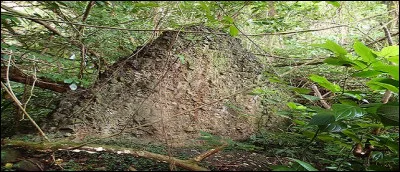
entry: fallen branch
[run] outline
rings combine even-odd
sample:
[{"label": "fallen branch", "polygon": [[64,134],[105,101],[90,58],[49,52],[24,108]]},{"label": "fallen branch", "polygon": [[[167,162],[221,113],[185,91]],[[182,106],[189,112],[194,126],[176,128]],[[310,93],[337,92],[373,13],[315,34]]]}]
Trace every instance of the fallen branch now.
[{"label": "fallen branch", "polygon": [[[385,34],[386,37],[388,41],[388,43],[391,47],[393,45],[393,41],[389,31],[387,27],[381,23],[380,23],[383,27]],[[387,103],[392,95],[392,92],[391,91],[387,89],[385,92],[383,97],[382,98],[382,103],[385,104]],[[393,64],[392,61],[391,64]]]},{"label": "fallen branch", "polygon": [[327,109],[331,109],[331,107],[323,98],[323,97],[319,91],[317,86],[314,84],[312,84],[311,87],[315,94],[320,100],[320,101],[325,108]]},{"label": "fallen branch", "polygon": [[90,145],[86,146],[76,149],[71,150],[71,148],[77,145],[77,143],[67,142],[38,143],[36,142],[28,142],[17,140],[11,140],[7,139],[2,141],[2,145],[3,144],[7,146],[22,147],[26,149],[35,150],[39,150],[43,151],[52,152],[57,150],[62,151],[66,151],[70,150],[73,152],[84,152],[91,153],[106,152],[118,154],[125,154],[156,160],[163,162],[173,163],[178,166],[188,170],[197,171],[209,171],[209,169],[199,166],[196,161],[191,159],[187,160],[182,160],[177,158],[145,151],[140,151],[129,148],[119,147],[120,146],[98,145]]},{"label": "fallen branch", "polygon": [[199,162],[208,157],[216,153],[225,148],[228,144],[225,143],[225,144],[214,149],[212,149],[201,154],[194,158],[193,159],[194,161]]},{"label": "fallen branch", "polygon": [[[42,78],[37,78],[36,81],[35,80],[32,76],[29,76],[18,69],[14,67],[10,67],[10,72],[8,76],[10,81],[12,81],[25,84],[32,85],[34,81],[36,82],[35,85],[36,86],[44,89],[48,89],[57,92],[62,93],[70,90],[69,85],[67,84],[63,84],[55,82],[52,82]],[[2,66],[1,69],[1,78],[2,80],[6,80],[7,76],[6,74],[7,68],[8,67]]]}]

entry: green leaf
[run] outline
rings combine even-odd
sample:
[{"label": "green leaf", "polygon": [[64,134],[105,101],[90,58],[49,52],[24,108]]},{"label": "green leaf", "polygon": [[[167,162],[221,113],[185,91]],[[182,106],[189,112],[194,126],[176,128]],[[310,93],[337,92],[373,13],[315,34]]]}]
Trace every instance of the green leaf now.
[{"label": "green leaf", "polygon": [[327,3],[332,5],[338,8],[340,7],[340,3],[336,1],[326,1]]},{"label": "green leaf", "polygon": [[385,127],[381,124],[377,124],[365,123],[356,123],[356,125],[360,126],[362,128],[380,128]]},{"label": "green leaf", "polygon": [[339,92],[340,90],[340,86],[337,85],[330,82],[324,77],[312,74],[309,78],[313,81],[318,83],[321,86],[328,89],[329,90],[335,92]]},{"label": "green leaf", "polygon": [[392,56],[394,57],[389,57],[388,59],[389,61],[394,63],[398,65],[399,63],[399,56]]},{"label": "green leaf", "polygon": [[395,46],[391,46],[385,47],[379,52],[373,52],[377,55],[381,57],[389,58],[390,57],[395,56],[399,56],[399,46],[397,45]]},{"label": "green leaf", "polygon": [[327,64],[339,66],[351,66],[352,64],[349,60],[345,60],[344,58],[333,57],[329,57],[327,58],[323,61],[323,62]]},{"label": "green leaf", "polygon": [[288,158],[296,162],[306,169],[308,171],[319,171],[315,168],[310,164],[300,160],[292,158]]},{"label": "green leaf", "polygon": [[335,140],[336,139],[331,136],[327,134],[323,134],[325,135],[318,135],[318,139],[323,140],[321,141],[327,142]]},{"label": "green leaf", "polygon": [[311,101],[316,101],[321,99],[318,97],[309,95],[301,94],[301,96]]},{"label": "green leaf", "polygon": [[73,82],[74,80],[70,78],[71,79],[65,79],[64,82],[65,83],[69,84]]},{"label": "green leaf", "polygon": [[224,22],[225,21],[230,24],[232,24],[234,22],[233,18],[229,16],[225,16],[224,18]]},{"label": "green leaf", "polygon": [[179,54],[178,57],[182,64],[186,63],[185,62],[185,57],[183,55]]},{"label": "green leaf", "polygon": [[365,71],[359,72],[352,74],[353,77],[366,77],[364,78],[375,76],[380,74],[383,73],[375,70],[369,70]]},{"label": "green leaf", "polygon": [[355,118],[361,117],[361,116],[365,115],[365,113],[360,107],[356,106],[349,105],[345,104],[334,104],[333,103],[332,108],[335,113],[336,120],[343,120],[341,119],[349,120]]},{"label": "green leaf", "polygon": [[357,106],[359,105],[355,102],[351,100],[347,99],[340,98],[339,101],[341,104],[351,105],[353,106]]},{"label": "green leaf", "polygon": [[398,83],[397,81],[397,86],[392,83],[388,84],[390,83],[385,83],[381,80],[382,81],[376,80],[372,80],[368,82],[365,84],[371,88],[371,89],[376,90],[382,90],[387,89],[396,93],[400,92],[399,91]]},{"label": "green leaf", "polygon": [[379,64],[381,65],[377,65],[373,66],[374,69],[378,71],[380,71],[390,74],[395,80],[399,80],[399,66],[383,64]]},{"label": "green leaf", "polygon": [[381,122],[386,126],[398,126],[399,124],[399,107],[398,102],[395,106],[395,104],[384,104],[377,109],[377,113],[380,118],[381,118]]},{"label": "green leaf", "polygon": [[357,70],[363,70],[367,68],[368,66],[366,65],[369,65],[365,62],[360,60],[353,60],[352,63],[353,63],[353,67]]},{"label": "green leaf", "polygon": [[346,129],[341,131],[342,133],[350,138],[355,142],[360,143],[361,141],[361,140],[356,134],[349,130]]},{"label": "green leaf", "polygon": [[302,105],[301,104],[297,105],[299,103],[289,102],[287,104],[289,107],[290,108],[294,110],[304,110],[308,108]]},{"label": "green leaf", "polygon": [[355,51],[363,60],[364,61],[368,63],[371,63],[375,61],[376,60],[375,56],[369,48],[360,42],[358,41],[355,42],[353,47]]},{"label": "green leaf", "polygon": [[296,109],[297,105],[293,102],[288,102],[287,105],[290,109]]},{"label": "green leaf", "polygon": [[233,36],[233,37],[238,35],[239,31],[234,25],[231,25],[230,28],[230,35]]},{"label": "green leaf", "polygon": [[322,131],[333,132],[340,132],[344,129],[345,129],[347,125],[345,123],[338,121],[334,122],[333,122],[327,125],[327,126],[322,128]]},{"label": "green leaf", "polygon": [[[391,150],[396,153],[400,152],[399,151],[399,146],[398,142],[394,141],[393,139],[389,137],[389,138],[387,137],[379,136],[377,137],[379,140],[380,145],[382,145],[386,146]],[[371,142],[372,144],[372,141]]]},{"label": "green leaf", "polygon": [[347,54],[347,51],[339,45],[334,42],[330,40],[327,40],[324,44],[320,44],[316,45],[315,46],[327,49],[333,52],[338,56],[343,56]]},{"label": "green leaf", "polygon": [[292,90],[300,94],[307,94],[311,92],[311,90],[306,88],[298,88],[294,87],[296,88],[292,88]]},{"label": "green leaf", "polygon": [[309,125],[327,125],[335,121],[335,116],[332,114],[328,114],[324,113],[322,114],[318,114],[313,116],[309,123]]}]

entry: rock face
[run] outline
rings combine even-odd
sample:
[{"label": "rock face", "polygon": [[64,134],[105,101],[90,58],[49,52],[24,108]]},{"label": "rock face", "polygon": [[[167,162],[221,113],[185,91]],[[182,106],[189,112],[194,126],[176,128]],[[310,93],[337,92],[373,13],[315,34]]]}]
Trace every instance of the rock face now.
[{"label": "rock face", "polygon": [[[256,121],[261,114],[260,100],[254,96],[246,94],[239,94],[228,99],[182,114],[181,113],[229,95],[257,82],[262,70],[262,65],[258,63],[257,58],[242,47],[239,39],[224,35],[196,34],[190,33],[164,32],[160,37],[145,46],[137,55],[119,60],[104,73],[92,88],[85,92],[70,91],[60,103],[59,107],[53,115],[53,124],[51,128],[72,133],[79,139],[87,137],[99,137],[118,133],[126,125],[124,132],[119,138],[124,139],[135,138],[142,141],[165,142],[165,137],[172,146],[180,146],[190,143],[200,136],[200,130],[215,135],[229,137],[233,139],[245,139],[256,130]],[[202,27],[191,27],[189,30],[213,32],[212,30]],[[137,125],[160,121],[138,129],[134,129]]]}]

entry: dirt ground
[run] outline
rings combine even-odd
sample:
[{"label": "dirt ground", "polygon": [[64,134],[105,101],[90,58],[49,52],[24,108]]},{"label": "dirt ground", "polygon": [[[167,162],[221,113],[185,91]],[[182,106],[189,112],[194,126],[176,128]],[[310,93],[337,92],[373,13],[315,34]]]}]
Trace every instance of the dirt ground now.
[{"label": "dirt ground", "polygon": [[[21,156],[14,163],[12,168],[7,169],[3,163],[2,167],[2,171],[47,171],[51,170],[62,171],[81,171],[85,170],[96,171],[132,171],[136,170],[141,171],[165,171],[170,170],[169,164],[148,159],[125,155],[120,155],[108,153],[95,153],[95,154],[60,151],[53,153],[33,152],[20,149],[21,150],[17,150]],[[261,153],[238,150],[223,150],[204,159],[200,164],[200,165],[213,171],[268,171],[272,169],[268,168],[273,165],[277,165],[288,164],[287,158],[269,157]],[[185,159],[199,155],[204,151],[196,148],[171,149],[171,154],[181,159]],[[176,170],[186,170],[181,168],[177,167]]]}]

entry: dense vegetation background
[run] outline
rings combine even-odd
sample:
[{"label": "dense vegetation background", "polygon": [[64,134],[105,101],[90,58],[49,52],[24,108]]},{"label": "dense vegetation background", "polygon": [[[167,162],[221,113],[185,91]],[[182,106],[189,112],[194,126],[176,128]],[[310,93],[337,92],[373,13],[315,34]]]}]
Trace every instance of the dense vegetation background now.
[{"label": "dense vegetation background", "polygon": [[[398,1],[366,2],[314,1],[224,2],[148,2],[84,1],[80,2],[54,1],[1,1],[1,76],[2,80],[1,119],[1,139],[19,134],[26,134],[36,130],[32,121],[42,123],[46,121],[46,117],[54,111],[63,93],[91,87],[100,75],[120,58],[128,56],[141,46],[157,38],[163,31],[172,30],[186,32],[182,28],[194,25],[200,25],[212,28],[220,32],[203,34],[224,34],[239,38],[247,49],[258,57],[265,67],[264,77],[277,84],[275,88],[261,86],[254,89],[251,94],[263,96],[263,105],[271,107],[267,113],[281,116],[290,120],[291,125],[285,130],[274,133],[266,132],[262,127],[246,142],[229,144],[234,148],[249,151],[261,150],[275,156],[292,158],[290,163],[275,164],[264,170],[316,170],[398,170],[399,124],[398,102],[399,80],[398,56],[399,12]],[[211,142],[220,139],[204,132],[204,139]],[[8,169],[3,163],[2,170]]]}]

